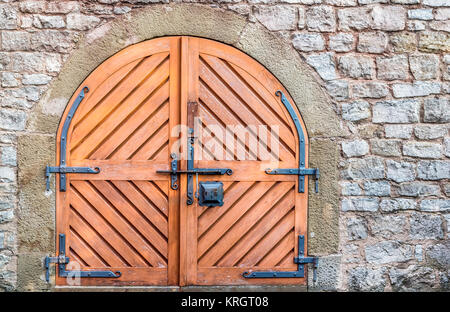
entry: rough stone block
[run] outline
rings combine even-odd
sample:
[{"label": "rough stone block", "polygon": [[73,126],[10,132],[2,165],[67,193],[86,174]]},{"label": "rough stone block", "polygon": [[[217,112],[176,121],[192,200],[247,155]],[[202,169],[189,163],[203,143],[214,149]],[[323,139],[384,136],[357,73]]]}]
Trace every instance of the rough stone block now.
[{"label": "rough stone block", "polygon": [[437,185],[424,183],[422,182],[413,182],[409,183],[402,183],[399,188],[398,191],[399,195],[406,196],[418,197],[419,196],[439,196],[440,194],[440,187]]},{"label": "rough stone block", "polygon": [[64,28],[65,26],[65,22],[63,17],[61,16],[55,16],[39,15],[35,15],[33,21],[33,26],[37,28],[50,28],[55,29]]},{"label": "rough stone block", "polygon": [[413,75],[416,80],[424,80],[433,79],[437,78],[439,69],[439,58],[437,55],[427,54],[415,54],[409,56],[409,60],[411,71]]},{"label": "rough stone block", "polygon": [[314,275],[311,266],[308,266],[308,291],[336,291],[338,287],[340,277],[341,255],[331,255],[329,256],[321,256],[319,259],[319,266],[317,269],[317,281],[313,281],[313,277]]},{"label": "rough stone block", "polygon": [[408,156],[422,158],[440,158],[442,155],[442,145],[437,143],[423,142],[407,142],[403,144],[403,155]]},{"label": "rough stone block", "polygon": [[49,76],[44,74],[25,74],[23,78],[22,83],[25,85],[45,85],[49,83],[52,78],[52,77]]},{"label": "rough stone block", "polygon": [[411,125],[391,125],[387,124],[389,125],[385,125],[385,134],[386,138],[391,138],[408,139],[411,137],[413,128]]},{"label": "rough stone block", "polygon": [[23,31],[2,31],[1,38],[1,46],[4,51],[25,51],[31,49],[31,42],[30,40],[31,36],[29,32]]},{"label": "rough stone block", "polygon": [[373,116],[372,121],[375,123],[414,123],[419,121],[420,103],[415,100],[391,100],[387,101],[376,102],[373,108]]},{"label": "rough stone block", "polygon": [[81,30],[88,30],[96,26],[100,23],[100,19],[98,17],[94,16],[86,15],[78,13],[71,13],[66,16],[67,22],[67,27],[68,29]]},{"label": "rough stone block", "polygon": [[340,183],[341,187],[341,194],[345,196],[353,196],[362,195],[362,191],[358,183],[350,182],[346,182],[346,181]]},{"label": "rough stone block", "polygon": [[344,76],[352,78],[357,78],[370,79],[374,76],[375,72],[375,67],[372,58],[364,56],[356,55],[345,55],[340,57],[338,63],[339,69]]},{"label": "rough stone block", "polygon": [[379,204],[379,199],[377,198],[351,198],[347,199],[343,199],[342,202],[341,207],[342,205],[342,211],[346,212],[347,211],[360,211],[373,212],[378,210]]},{"label": "rough stone block", "polygon": [[374,139],[370,141],[371,145],[371,149],[373,154],[383,156],[400,156],[401,154],[400,147],[400,143],[399,141],[391,140],[380,140]]},{"label": "rough stone block", "polygon": [[408,292],[421,291],[431,291],[435,284],[436,280],[434,272],[432,268],[415,265],[409,265],[406,269],[396,268],[391,268],[389,271],[389,277],[391,281],[392,289],[395,291],[404,291]]},{"label": "rough stone block", "polygon": [[449,131],[447,127],[439,125],[420,125],[415,127],[414,132],[415,136],[419,139],[426,140],[431,140],[439,138],[441,138],[447,135]]},{"label": "rough stone block", "polygon": [[15,29],[17,26],[18,21],[17,18],[18,14],[17,13],[17,9],[13,6],[7,3],[3,3],[5,4],[0,4],[0,29]]},{"label": "rough stone block", "polygon": [[297,9],[293,6],[281,5],[275,6],[257,6],[254,12],[256,19],[260,22],[271,31],[290,30],[294,30],[296,27],[296,13]]},{"label": "rough stone block", "polygon": [[1,86],[6,88],[9,87],[15,87],[19,86],[20,82],[21,75],[16,73],[6,72],[2,72],[1,75]]},{"label": "rough stone block", "polygon": [[444,97],[442,98],[433,98],[425,99],[424,104],[424,121],[427,122],[445,123],[450,122],[450,99]]},{"label": "rough stone block", "polygon": [[293,35],[292,40],[293,46],[298,50],[303,52],[307,52],[324,50],[325,48],[325,42],[321,34],[315,33],[297,33]]},{"label": "rough stone block", "polygon": [[364,83],[354,84],[352,88],[352,90],[354,97],[361,98],[382,98],[388,96],[389,92],[388,85],[382,82],[366,82]]},{"label": "rough stone block", "polygon": [[353,50],[355,42],[355,39],[352,33],[338,33],[334,35],[330,35],[329,40],[329,48],[337,52],[347,52]]},{"label": "rough stone block", "polygon": [[419,214],[415,213],[410,217],[410,239],[442,239],[444,236],[441,217],[438,215]]},{"label": "rough stone block", "polygon": [[403,234],[406,232],[406,228],[407,220],[405,216],[397,215],[379,215],[370,219],[369,224],[371,233],[376,237],[381,237],[387,239],[392,239],[394,236]]},{"label": "rough stone block", "polygon": [[353,101],[355,102],[347,103],[343,103],[342,106],[342,117],[346,120],[353,121],[357,121],[369,118],[370,116],[370,106],[368,102],[364,101]]},{"label": "rough stone block", "polygon": [[450,179],[450,161],[420,161],[418,164],[418,178],[425,180],[431,180]]},{"label": "rough stone block", "polygon": [[386,284],[386,280],[384,276],[386,272],[386,268],[369,268],[365,266],[359,266],[361,267],[352,268],[348,274],[348,286],[351,291],[361,291],[380,292],[384,291]]},{"label": "rough stone block", "polygon": [[426,254],[427,260],[431,262],[431,263],[439,268],[446,270],[450,269],[450,240],[446,240],[441,244],[437,244],[433,246],[428,247],[426,250]]},{"label": "rough stone block", "polygon": [[398,198],[393,198],[391,199],[385,199],[381,201],[380,206],[381,210],[385,212],[394,212],[404,210],[415,210],[417,205],[417,204],[414,199]]},{"label": "rough stone block", "polygon": [[359,159],[350,159],[348,167],[346,171],[346,175],[347,175],[349,179],[359,180],[360,179],[383,179],[385,176],[385,169],[384,164],[382,159],[378,157],[374,157],[370,156],[365,158]]},{"label": "rough stone block", "polygon": [[405,29],[406,17],[406,11],[404,7],[398,6],[374,6],[371,12],[372,22],[372,28],[377,30],[390,31],[396,31]]},{"label": "rough stone block", "polygon": [[409,19],[428,20],[432,20],[433,18],[433,13],[432,9],[410,9],[412,10],[408,10],[408,17]]},{"label": "rough stone block", "polygon": [[338,78],[336,73],[334,60],[332,53],[323,53],[319,54],[314,54],[310,55],[306,58],[306,62],[310,65],[315,69],[322,79],[327,80],[332,80]]},{"label": "rough stone block", "polygon": [[0,147],[0,156],[1,156],[0,160],[0,164],[3,165],[16,166],[17,164],[17,160],[16,149],[12,146],[4,146]]},{"label": "rough stone block", "polygon": [[348,31],[353,29],[358,30],[363,30],[369,28],[371,19],[370,14],[370,8],[366,7],[359,7],[357,8],[349,8],[339,9],[338,12],[339,29],[341,30]]},{"label": "rough stone block", "polygon": [[390,184],[389,182],[385,181],[365,181],[364,183],[364,187],[365,195],[370,196],[389,196],[391,191]]},{"label": "rough stone block", "polygon": [[427,200],[423,200],[420,204],[420,209],[421,211],[432,212],[446,212],[450,211],[450,200],[446,199],[425,199]]},{"label": "rough stone block", "polygon": [[436,53],[443,52],[450,52],[450,35],[442,32],[430,32],[421,32],[419,35],[419,40],[418,47],[419,51]]},{"label": "rough stone block", "polygon": [[386,161],[387,167],[387,178],[394,181],[398,183],[403,182],[412,181],[414,180],[416,176],[415,169],[415,164],[410,163],[406,162],[398,162],[390,159]]},{"label": "rough stone block", "polygon": [[376,57],[377,71],[377,75],[378,79],[387,80],[405,80],[408,76],[408,58],[404,55],[396,55],[389,57]]},{"label": "rough stone block", "polygon": [[365,220],[361,218],[355,217],[353,218],[348,218],[346,226],[347,226],[347,230],[348,240],[352,241],[353,240],[359,240],[366,239],[368,235],[367,224]]},{"label": "rough stone block", "polygon": [[347,81],[343,80],[333,80],[327,82],[326,87],[327,90],[330,95],[331,96],[335,99],[339,101],[348,99],[349,95],[349,86]]},{"label": "rough stone block", "polygon": [[1,129],[10,130],[24,130],[25,128],[27,116],[26,112],[18,110],[10,109],[1,109],[0,112],[0,127]]},{"label": "rough stone block", "polygon": [[369,151],[369,146],[367,142],[363,140],[356,140],[354,141],[343,142],[342,144],[342,148],[343,152],[346,157],[350,157],[361,156],[366,155]]},{"label": "rough stone block", "polygon": [[370,263],[377,264],[383,264],[399,262],[406,262],[413,259],[414,254],[414,250],[413,246],[402,243],[398,241],[383,241],[372,245],[369,245],[365,247],[366,260]]},{"label": "rough stone block", "polygon": [[441,83],[437,82],[417,81],[411,84],[409,83],[399,83],[393,84],[392,88],[394,97],[398,98],[428,96],[434,94],[439,94],[441,91]]},{"label": "rough stone block", "polygon": [[399,33],[394,33],[390,34],[390,42],[392,46],[394,52],[398,53],[411,52],[415,51],[417,47],[417,44],[416,33],[412,32],[401,32]]},{"label": "rough stone block", "polygon": [[307,10],[306,15],[306,24],[309,30],[313,31],[328,32],[332,32],[336,31],[336,22],[335,13],[333,7],[329,6],[314,6]]},{"label": "rough stone block", "polygon": [[359,39],[357,49],[360,52],[371,53],[375,53],[377,54],[382,53],[386,50],[388,43],[388,36],[383,32],[363,32],[359,34]]}]

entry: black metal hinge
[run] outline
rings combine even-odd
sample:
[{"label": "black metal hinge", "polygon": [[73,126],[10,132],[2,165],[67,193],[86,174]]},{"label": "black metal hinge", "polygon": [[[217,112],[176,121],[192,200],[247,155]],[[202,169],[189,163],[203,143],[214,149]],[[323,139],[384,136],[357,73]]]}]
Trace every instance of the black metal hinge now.
[{"label": "black metal hinge", "polygon": [[51,173],[60,173],[60,191],[66,191],[66,174],[69,173],[89,173],[96,174],[100,172],[100,168],[96,167],[95,168],[85,167],[58,167],[46,166],[46,172],[45,170],[46,180],[46,190],[49,191],[50,189],[50,177]]},{"label": "black metal hinge", "polygon": [[69,127],[74,115],[85,95],[89,90],[88,86],[84,86],[81,90],[74,102],[70,108],[68,113],[64,121],[61,134],[60,141],[60,162],[59,166],[54,167],[50,166],[46,166],[46,172],[45,170],[46,180],[46,190],[49,191],[50,187],[50,173],[59,173],[60,183],[60,191],[65,192],[66,190],[66,173],[91,173],[95,174],[100,172],[100,168],[96,167],[95,168],[83,167],[71,167],[67,166],[66,158],[67,156],[66,150],[67,152],[67,138]]},{"label": "black metal hinge", "polygon": [[[289,169],[279,168],[277,169],[267,169],[265,170],[266,174],[277,175],[297,175],[300,177],[298,178],[303,177],[306,175],[310,175],[315,177],[315,192],[318,193],[319,189],[318,184],[320,173],[318,168],[307,168]],[[302,193],[304,192],[304,183],[302,184],[299,183],[299,192]],[[302,180],[304,181],[304,177]]]},{"label": "black metal hinge", "polygon": [[309,263],[313,263],[313,279],[315,282],[317,278],[318,258],[316,257],[306,257],[304,250],[305,237],[302,235],[298,235],[298,257],[294,257],[294,261],[297,265],[297,271],[266,271],[244,272],[242,277],[249,278],[301,278],[305,276],[305,265]]},{"label": "black metal hinge", "polygon": [[305,136],[300,121],[299,117],[296,111],[285,95],[281,90],[275,91],[275,95],[280,97],[281,101],[287,110],[295,125],[297,132],[299,143],[299,164],[298,168],[294,169],[267,169],[266,172],[268,174],[289,174],[298,175],[298,193],[304,193],[305,189],[304,185],[305,183],[305,175],[315,175],[315,188],[316,194],[318,191],[319,169],[315,168],[305,168],[306,164],[306,147]]},{"label": "black metal hinge", "polygon": [[59,255],[56,257],[51,257],[47,256],[44,261],[44,264],[46,272],[46,281],[49,282],[50,274],[49,270],[51,263],[56,263],[58,266],[58,277],[68,277],[69,275],[75,277],[80,277],[87,278],[85,277],[98,278],[117,278],[121,276],[121,272],[103,271],[70,271],[66,270],[66,266],[70,260],[65,254],[65,243],[66,243],[64,234],[59,234]]}]

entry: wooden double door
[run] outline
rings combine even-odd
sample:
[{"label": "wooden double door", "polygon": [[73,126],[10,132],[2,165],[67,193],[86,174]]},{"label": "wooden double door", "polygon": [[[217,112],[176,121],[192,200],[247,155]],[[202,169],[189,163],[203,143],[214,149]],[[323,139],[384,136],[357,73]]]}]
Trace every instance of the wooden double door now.
[{"label": "wooden double door", "polygon": [[[122,273],[118,278],[81,278],[81,285],[224,285],[305,284],[305,278],[243,278],[242,273],[248,271],[290,271],[298,269],[293,259],[297,254],[297,235],[306,234],[307,192],[298,193],[296,175],[270,175],[265,173],[266,168],[298,168],[299,140],[293,120],[276,94],[279,89],[294,103],[278,80],[260,64],[237,49],[215,41],[193,37],[178,36],[153,39],[128,47],[107,60],[90,74],[75,93],[64,113],[58,135],[58,162],[64,151],[68,166],[99,168],[98,174],[80,173],[66,174],[66,191],[60,191],[60,180],[57,178],[57,233],[65,235],[65,254],[84,271],[105,270]],[[194,168],[229,168],[234,172],[230,175],[199,175],[192,180],[194,192],[202,181],[222,181],[224,193],[222,206],[210,207],[200,206],[196,197],[191,205],[187,203],[188,174],[177,174],[177,190],[171,186],[171,175],[156,172],[170,169],[172,153],[177,153],[177,168],[186,171],[188,160],[186,142],[188,136],[193,136],[195,151]],[[70,112],[71,105],[85,86],[89,88],[75,112]],[[236,128],[245,129],[244,139],[231,131]],[[194,121],[203,134],[190,133]],[[65,136],[62,122],[70,118],[70,125]],[[67,285],[66,278],[56,276],[57,285]],[[262,130],[276,134],[278,138],[264,135]],[[303,131],[305,126],[296,110]],[[257,147],[250,146],[257,136]],[[233,143],[225,137],[234,138]]]}]

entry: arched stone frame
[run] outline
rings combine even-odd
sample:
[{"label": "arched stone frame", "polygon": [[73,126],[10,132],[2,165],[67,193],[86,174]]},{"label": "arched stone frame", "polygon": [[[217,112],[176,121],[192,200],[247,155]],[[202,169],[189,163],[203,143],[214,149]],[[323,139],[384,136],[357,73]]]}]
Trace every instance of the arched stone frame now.
[{"label": "arched stone frame", "polygon": [[[292,45],[281,37],[270,32],[259,23],[250,22],[244,17],[232,12],[204,5],[184,4],[150,6],[116,19],[93,30],[80,40],[77,47],[70,55],[59,74],[52,82],[44,97],[34,109],[29,117],[26,132],[18,138],[19,184],[18,245],[18,289],[23,290],[36,290],[50,288],[45,282],[42,261],[46,254],[54,254],[55,232],[55,204],[54,193],[45,193],[44,169],[46,165],[55,163],[56,131],[65,107],[73,94],[83,80],[102,62],[130,44],[158,37],[172,35],[186,35],[204,37],[232,45],[260,62],[284,85],[298,107],[307,128],[310,141],[310,152],[309,159],[310,167],[317,167],[321,169],[320,190],[318,194],[310,192],[309,197],[308,231],[309,239],[308,253],[319,257],[338,253],[339,237],[339,208],[338,175],[339,149],[336,138],[344,135],[339,118],[334,110],[330,100],[318,82],[316,75],[303,61]],[[339,259],[333,261],[331,270],[337,273]]]}]

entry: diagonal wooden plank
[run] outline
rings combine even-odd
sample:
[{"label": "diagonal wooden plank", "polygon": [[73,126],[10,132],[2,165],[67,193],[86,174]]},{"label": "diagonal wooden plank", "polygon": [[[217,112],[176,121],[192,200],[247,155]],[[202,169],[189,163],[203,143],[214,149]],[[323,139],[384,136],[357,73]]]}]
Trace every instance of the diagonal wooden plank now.
[{"label": "diagonal wooden plank", "polygon": [[113,89],[108,95],[102,98],[101,102],[92,109],[88,116],[87,116],[80,121],[74,129],[72,135],[70,143],[71,143],[71,149],[75,148],[97,125],[99,121],[103,120],[107,116],[112,112],[125,100],[126,100],[139,84],[148,77],[149,73],[152,73],[154,69],[158,67],[158,65],[166,59],[168,55],[167,53],[159,53],[146,58],[122,81],[118,87]]},{"label": "diagonal wooden plank", "polygon": [[168,121],[162,125],[158,130],[154,132],[152,136],[139,147],[139,149],[128,158],[134,160],[147,160],[151,159],[154,154],[159,150],[161,146],[167,143],[169,139],[169,134]]},{"label": "diagonal wooden plank", "polygon": [[[252,153],[257,155],[255,150],[258,148],[264,150],[269,143],[267,138],[258,135],[250,126],[266,126],[247,112],[245,112],[245,108],[239,107],[243,105],[222,85],[218,87],[214,82],[205,82],[201,80],[199,85],[200,93],[200,100],[212,111],[228,126],[228,130],[232,126],[240,126],[246,128],[253,139],[257,141],[257,146],[251,148]],[[292,160],[293,157],[291,152],[285,146],[280,138],[279,143],[279,155],[275,155],[274,159],[287,160]],[[208,77],[204,79],[215,79],[212,77]],[[247,142],[244,142],[246,147],[249,146]]]},{"label": "diagonal wooden plank", "polygon": [[225,213],[214,225],[210,227],[208,231],[201,236],[198,242],[198,259],[200,259],[212,246],[214,244],[230,229],[233,224],[237,222],[250,207],[259,200],[261,196],[275,184],[275,182],[258,182],[242,197],[238,201],[238,202],[229,209]]},{"label": "diagonal wooden plank", "polygon": [[[165,60],[155,71],[150,77],[141,84],[137,86],[129,96],[117,106],[115,110],[104,116],[100,119],[95,121],[96,125],[94,129],[86,135],[78,145],[72,148],[71,152],[74,159],[83,159],[88,158],[95,149],[103,143],[105,139],[118,129],[123,122],[144,102],[151,96],[154,91],[159,89],[168,78],[169,70],[169,61]],[[162,95],[167,97],[167,93]]]},{"label": "diagonal wooden plank", "polygon": [[[145,267],[149,265],[132,249],[127,241],[122,236],[117,233],[114,225],[110,226],[103,218],[102,210],[100,215],[97,210],[90,205],[84,198],[80,197],[79,193],[74,191],[72,194],[73,199],[74,199],[72,204],[74,209],[82,216],[84,220],[89,220],[89,224],[113,247],[115,251],[119,253],[131,266],[140,267]],[[86,193],[82,190],[81,188],[81,193]]]},{"label": "diagonal wooden plank", "polygon": [[[125,65],[108,77],[95,88],[93,90],[91,89],[83,101],[84,105],[81,105],[78,109],[72,121],[73,126],[74,130],[84,118],[85,119],[97,106],[105,100],[107,100],[107,96],[112,93],[115,89],[119,88],[124,84],[126,84],[126,80],[141,63],[146,58],[140,58]],[[122,86],[125,87],[131,87],[129,86]]]},{"label": "diagonal wooden plank", "polygon": [[69,245],[79,257],[87,266],[92,267],[104,267],[108,266],[88,244],[80,238],[78,234],[72,229],[70,231],[70,236]]},{"label": "diagonal wooden plank", "polygon": [[294,257],[297,257],[294,254],[294,250],[291,250],[290,252],[286,254],[286,255],[276,266],[276,267],[287,268],[287,267],[292,266],[292,262]]},{"label": "diagonal wooden plank", "polygon": [[168,215],[168,208],[169,204],[167,195],[162,192],[160,187],[156,186],[156,181],[133,181],[134,185],[139,188],[143,195],[145,195],[147,199],[167,217]]},{"label": "diagonal wooden plank", "polygon": [[202,257],[198,264],[204,267],[211,266],[215,266],[216,264],[249,230],[255,224],[255,220],[258,220],[262,217],[289,191],[293,184],[289,182],[280,182],[276,184],[269,190],[255,203],[249,209],[237,222],[232,225],[229,229]]},{"label": "diagonal wooden plank", "polygon": [[252,267],[256,265],[266,254],[270,252],[274,247],[288,232],[293,231],[294,227],[294,219],[295,213],[292,209],[277,225],[273,227],[269,233],[259,242],[255,245],[245,257],[239,262],[238,266],[248,267]]},{"label": "diagonal wooden plank", "polygon": [[[98,225],[94,227],[100,231],[105,231],[104,235],[108,235],[115,234],[114,244],[119,240],[121,247],[117,250],[120,250],[121,255],[126,256],[133,262],[133,266],[139,267],[154,266],[160,267],[165,265],[165,259],[158,255],[149,245],[149,244],[125,217],[117,213],[114,207],[108,202],[98,193],[98,189],[95,189],[87,183],[76,183],[76,185],[74,180],[74,185],[84,197],[77,200],[87,200],[91,206],[91,210],[85,209],[86,213],[90,213],[90,218],[95,218],[94,209],[98,215],[106,220],[100,219]],[[99,182],[107,183],[103,181]]]},{"label": "diagonal wooden plank", "polygon": [[[221,160],[233,160],[235,159],[233,151],[229,149],[226,143],[226,129],[205,109],[204,104],[199,103],[199,115],[201,123],[202,129],[202,133],[198,135],[199,137],[198,142],[204,146],[208,145],[219,146],[220,150],[212,154],[217,154],[216,159]],[[250,159],[247,156],[246,159]]]},{"label": "diagonal wooden plank", "polygon": [[111,154],[119,147],[124,144],[129,137],[145,122],[160,113],[164,115],[168,115],[168,111],[163,110],[166,106],[164,104],[168,98],[169,92],[169,82],[167,82],[149,97],[141,107],[140,107],[125,120],[112,135],[108,136],[106,140],[101,144],[95,152],[90,155],[89,159],[108,159]]},{"label": "diagonal wooden plank", "polygon": [[165,102],[158,112],[142,123],[133,133],[129,135],[126,141],[118,147],[110,157],[110,159],[128,159],[148,140],[154,137],[158,131],[162,129],[166,130],[166,126],[168,122],[169,116],[169,107],[168,102]]},{"label": "diagonal wooden plank", "polygon": [[167,221],[166,217],[152,202],[148,201],[146,197],[142,193],[134,184],[128,181],[111,181],[124,195],[125,193],[127,197],[140,212],[144,215],[146,219],[156,227],[167,239],[168,233]]},{"label": "diagonal wooden plank", "polygon": [[[295,155],[295,144],[294,135],[291,129],[273,120],[264,120],[244,101],[231,89],[225,83],[219,75],[208,65],[202,62],[200,68],[200,78],[225,104],[233,111],[239,114],[239,118],[247,125],[266,125],[270,127],[276,125],[279,127],[280,157],[283,160],[287,160],[292,159]],[[266,141],[261,141],[266,145],[269,143]],[[259,138],[262,140],[265,138]],[[283,154],[285,158],[282,158]]]},{"label": "diagonal wooden plank", "polygon": [[149,160],[159,161],[168,160],[169,158],[169,141],[167,141],[160,149],[153,154]]},{"label": "diagonal wooden plank", "polygon": [[88,241],[93,250],[95,250],[104,261],[109,267],[127,267],[131,266],[114,248],[111,244],[96,231],[90,224],[86,222],[78,212],[72,207],[69,215],[70,225],[79,235],[84,241]]},{"label": "diagonal wooden plank", "polygon": [[[102,201],[105,204],[111,205],[117,210],[116,217],[121,217],[121,220],[125,220],[128,227],[129,238],[128,241],[136,248],[143,253],[146,253],[145,258],[151,261],[152,265],[160,267],[165,265],[167,257],[167,241],[165,236],[155,228],[153,224],[146,221],[138,210],[130,201],[127,195],[122,193],[109,182],[97,180],[99,181],[91,181],[92,185],[95,189],[95,194],[102,194],[102,197],[98,196],[97,199]],[[118,223],[118,226],[122,226],[122,223]],[[127,228],[121,228],[125,231]]]},{"label": "diagonal wooden plank", "polygon": [[222,59],[222,62],[228,66],[235,74],[239,78],[242,83],[246,85],[251,95],[258,98],[258,104],[263,106],[264,105],[266,109],[270,111],[275,118],[280,122],[284,123],[286,127],[290,128],[289,122],[290,118],[289,114],[284,111],[284,106],[276,95],[270,92],[255,78],[242,68],[232,63],[226,61]]},{"label": "diagonal wooden plank", "polygon": [[215,207],[215,209],[209,209],[204,212],[200,217],[198,221],[198,236],[199,238],[229,210],[254,184],[254,182],[238,182],[239,187],[233,187],[233,189],[229,191],[224,199],[224,205],[219,207]]},{"label": "diagonal wooden plank", "polygon": [[[266,267],[274,267],[284,259],[286,254],[288,254],[294,250],[295,246],[295,234],[293,230],[288,232],[284,238],[267,254],[255,266]],[[289,262],[287,268],[292,268],[297,267],[292,258],[290,264]]]},{"label": "diagonal wooden plank", "polygon": [[255,223],[254,227],[244,235],[242,237],[223,257],[218,263],[218,266],[225,267],[231,267],[236,265],[251,249],[255,248],[255,246],[295,205],[294,189],[290,189],[288,193],[278,202],[275,205],[268,213],[258,220]]},{"label": "diagonal wooden plank", "polygon": [[283,121],[278,118],[278,114],[274,114],[264,103],[249,90],[248,84],[246,85],[240,77],[227,65],[228,63],[216,57],[204,54],[202,54],[201,57],[217,75],[221,77],[221,78],[234,93],[240,98],[241,102],[246,104],[248,111],[260,120],[262,124],[271,125],[280,125],[280,137],[289,147],[293,154],[295,154],[295,138],[290,127],[286,125]]},{"label": "diagonal wooden plank", "polygon": [[155,181],[151,181],[157,189],[166,199],[167,201],[169,189],[169,180],[165,181],[161,180],[157,180]]}]

